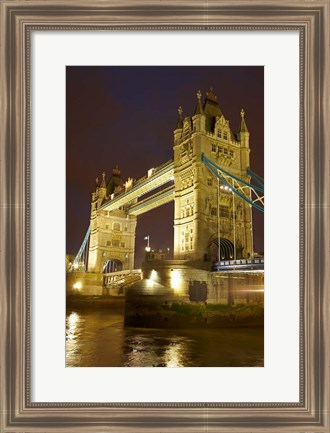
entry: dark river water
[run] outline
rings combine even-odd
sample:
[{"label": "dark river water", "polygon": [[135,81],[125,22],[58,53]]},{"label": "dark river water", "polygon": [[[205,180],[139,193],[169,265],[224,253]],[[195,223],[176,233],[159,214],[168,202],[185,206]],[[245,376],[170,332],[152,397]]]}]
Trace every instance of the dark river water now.
[{"label": "dark river water", "polygon": [[68,307],[66,321],[66,367],[153,367],[262,367],[264,363],[264,337],[262,328],[254,328],[190,329],[175,329],[171,330],[128,328],[123,328],[123,310],[100,308],[96,307],[90,308]]}]

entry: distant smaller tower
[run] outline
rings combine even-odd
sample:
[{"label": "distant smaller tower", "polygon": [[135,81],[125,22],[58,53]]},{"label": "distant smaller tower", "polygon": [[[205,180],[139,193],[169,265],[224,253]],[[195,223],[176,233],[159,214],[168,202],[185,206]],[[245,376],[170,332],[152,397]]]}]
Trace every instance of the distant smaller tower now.
[{"label": "distant smaller tower", "polygon": [[131,184],[130,178],[124,185],[118,165],[116,166],[108,182],[106,182],[106,175],[104,171],[102,174],[102,180],[99,187],[97,178],[95,191],[92,193],[90,227],[91,227],[88,261],[88,272],[107,272],[134,269],[135,236],[136,228],[136,216],[128,215],[125,206],[110,212],[103,210],[102,205],[108,200],[112,199],[119,194]]}]

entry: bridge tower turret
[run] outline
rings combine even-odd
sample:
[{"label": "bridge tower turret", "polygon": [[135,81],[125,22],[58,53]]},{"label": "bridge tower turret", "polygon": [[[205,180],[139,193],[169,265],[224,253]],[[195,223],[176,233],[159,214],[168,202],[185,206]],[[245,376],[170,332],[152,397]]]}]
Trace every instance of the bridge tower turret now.
[{"label": "bridge tower turret", "polygon": [[178,118],[175,130],[174,131],[174,144],[180,142],[181,137],[182,133],[183,123],[182,115],[183,111],[181,105],[178,109]]},{"label": "bridge tower turret", "polygon": [[124,184],[121,178],[120,171],[117,166],[114,170],[107,184],[105,178],[105,173],[102,174],[102,181],[100,187],[97,180],[96,190],[92,193],[90,227],[90,238],[88,260],[88,272],[108,272],[134,269],[134,263],[135,236],[136,226],[136,216],[127,214],[125,206],[110,212],[102,209],[103,203],[118,194],[124,191]]},{"label": "bridge tower turret", "polygon": [[202,95],[200,89],[197,93],[197,102],[194,115],[193,114],[192,120],[193,128],[193,132],[200,132],[198,133],[204,132],[205,134],[205,118],[201,101],[201,97]]},{"label": "bridge tower turret", "polygon": [[[247,182],[250,182],[250,177],[247,173],[247,169],[250,168],[250,152],[249,141],[250,135],[245,119],[245,113],[244,109],[241,109],[240,114],[241,119],[239,128],[238,137],[240,145],[241,167],[241,179]],[[246,215],[246,222],[244,226],[246,243],[246,249],[252,255],[253,251],[253,241],[252,218],[252,208],[246,203],[244,203],[244,211]]]},{"label": "bridge tower turret", "polygon": [[[197,92],[197,101],[195,111],[192,117],[181,118],[180,128],[176,128],[174,132],[174,173],[175,195],[174,224],[174,258],[188,260],[216,260],[218,256],[219,244],[221,252],[220,256],[227,259],[245,257],[249,257],[253,254],[252,247],[252,223],[250,206],[240,198],[234,196],[229,189],[221,188],[216,179],[202,161],[202,153],[217,164],[241,179],[248,180],[247,169],[249,165],[249,132],[246,125],[244,115],[241,114],[241,123],[238,134],[233,133],[227,120],[220,109],[217,97],[211,88],[206,94],[203,106],[201,100],[201,92]],[[218,232],[218,221],[220,225],[220,242]]]}]

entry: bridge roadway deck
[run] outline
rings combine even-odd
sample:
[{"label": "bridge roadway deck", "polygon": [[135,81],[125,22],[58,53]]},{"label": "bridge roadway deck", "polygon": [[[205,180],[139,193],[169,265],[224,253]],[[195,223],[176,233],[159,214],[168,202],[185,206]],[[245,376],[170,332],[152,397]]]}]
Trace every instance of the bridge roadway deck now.
[{"label": "bridge roadway deck", "polygon": [[163,190],[158,192],[147,198],[131,205],[127,213],[130,215],[135,215],[137,216],[144,213],[156,208],[169,202],[174,200],[175,194],[175,189],[173,184],[171,186]]},{"label": "bridge roadway deck", "polygon": [[[125,192],[120,193],[112,199],[110,199],[101,206],[101,210],[111,211],[115,210],[131,202],[155,189],[172,180],[174,173],[174,164],[172,159],[161,166],[155,168],[150,176],[146,176],[136,181],[131,189]],[[159,198],[159,202],[161,201],[160,194],[158,194]],[[149,198],[149,201],[153,197],[157,195],[156,193],[155,195]],[[134,203],[134,205],[138,206],[138,203]],[[135,213],[137,215],[144,212]],[[159,203],[158,206],[163,204],[165,203]],[[134,212],[131,212],[131,214],[135,214]],[[147,201],[148,199],[144,200]]]}]

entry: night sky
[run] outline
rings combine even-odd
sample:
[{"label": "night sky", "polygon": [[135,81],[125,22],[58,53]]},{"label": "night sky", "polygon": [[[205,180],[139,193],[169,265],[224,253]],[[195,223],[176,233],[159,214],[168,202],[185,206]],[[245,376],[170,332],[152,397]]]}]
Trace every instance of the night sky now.
[{"label": "night sky", "polygon": [[[196,92],[201,89],[203,103],[206,91],[211,87],[218,98],[219,105],[233,132],[237,132],[240,124],[240,110],[244,108],[246,122],[250,132],[251,168],[260,175],[264,176],[264,67],[86,67],[73,66],[66,69],[66,164],[66,254],[76,254],[82,242],[89,224],[91,195],[95,187],[95,178],[102,179],[102,172],[106,171],[106,181],[111,176],[113,168],[118,164],[124,181],[129,177],[137,179],[147,174],[148,169],[159,166],[173,157],[173,132],[177,119],[177,110],[180,105],[183,109],[183,116],[192,116],[196,105]],[[152,249],[173,249],[173,202],[138,217],[136,240],[135,266],[140,267],[146,245],[145,236],[150,234],[150,245]],[[258,211],[253,211],[254,231],[254,250],[260,253],[264,248],[263,244],[264,234],[263,215]]]}]

